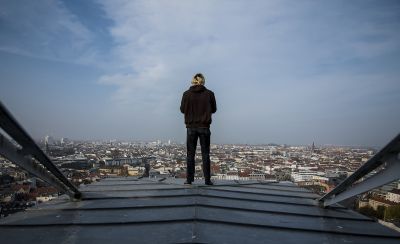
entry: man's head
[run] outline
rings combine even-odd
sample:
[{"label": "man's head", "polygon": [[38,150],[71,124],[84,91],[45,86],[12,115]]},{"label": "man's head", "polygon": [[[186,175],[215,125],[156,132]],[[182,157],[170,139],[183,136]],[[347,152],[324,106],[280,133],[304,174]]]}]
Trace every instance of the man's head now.
[{"label": "man's head", "polygon": [[205,79],[203,75],[204,74],[198,73],[196,74],[195,74],[191,82],[193,86],[194,85],[204,85],[205,83]]}]

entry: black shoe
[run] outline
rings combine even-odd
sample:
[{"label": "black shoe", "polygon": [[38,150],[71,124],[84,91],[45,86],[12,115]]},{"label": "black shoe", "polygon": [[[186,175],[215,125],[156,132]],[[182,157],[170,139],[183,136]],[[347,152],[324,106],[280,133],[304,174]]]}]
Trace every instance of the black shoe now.
[{"label": "black shoe", "polygon": [[191,185],[192,183],[192,181],[189,181],[187,180],[183,183],[186,185]]},{"label": "black shoe", "polygon": [[212,181],[210,180],[208,181],[207,182],[206,180],[205,185],[214,185]]}]

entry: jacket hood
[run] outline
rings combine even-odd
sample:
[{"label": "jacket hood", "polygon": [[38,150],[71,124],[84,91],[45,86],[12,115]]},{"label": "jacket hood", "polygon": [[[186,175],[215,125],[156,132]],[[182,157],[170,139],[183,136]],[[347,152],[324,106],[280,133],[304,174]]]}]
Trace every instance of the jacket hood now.
[{"label": "jacket hood", "polygon": [[202,91],[206,90],[205,86],[201,85],[193,85],[195,86],[191,86],[189,90],[191,92],[204,92]]}]

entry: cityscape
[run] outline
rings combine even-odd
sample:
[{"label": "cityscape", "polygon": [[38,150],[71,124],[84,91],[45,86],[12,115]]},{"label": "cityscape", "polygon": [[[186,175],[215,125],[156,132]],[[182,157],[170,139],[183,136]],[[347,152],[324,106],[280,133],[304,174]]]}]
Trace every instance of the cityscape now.
[{"label": "cityscape", "polygon": [[57,0],[2,0],[0,6],[0,234],[3,243],[136,243],[358,243],[369,244],[400,243],[400,35],[400,1],[391,0],[347,1],[253,1],[239,0],[201,1],[95,0],[79,1]]},{"label": "cityscape", "polygon": [[[255,145],[211,144],[211,171],[213,180],[224,180],[245,181],[250,180],[290,182],[321,195],[328,192],[349,176],[376,153],[376,149],[370,148],[343,146],[320,146],[313,142],[309,145],[281,145],[275,144]],[[77,186],[89,184],[110,177],[146,177],[163,179],[167,177],[186,178],[186,145],[169,141],[127,142],[114,140],[104,141],[78,141],[65,138],[57,139],[47,136],[37,142],[42,149],[52,160],[70,181]],[[60,196],[59,191],[36,177],[27,173],[4,158],[0,158],[0,190],[1,214],[2,218],[29,207],[33,208]],[[346,206],[371,217],[398,224],[400,207],[400,180],[373,190],[346,201]],[[195,178],[202,179],[202,174],[200,149],[198,146],[196,156],[196,171]]]}]

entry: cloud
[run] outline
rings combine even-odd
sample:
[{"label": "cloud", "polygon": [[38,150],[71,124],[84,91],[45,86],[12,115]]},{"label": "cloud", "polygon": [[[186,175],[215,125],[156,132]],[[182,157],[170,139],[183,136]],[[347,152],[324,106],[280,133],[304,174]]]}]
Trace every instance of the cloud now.
[{"label": "cloud", "polygon": [[[236,141],[235,128],[242,128],[241,139],[249,138],[249,141],[265,141],[265,135],[278,140],[289,130],[302,140],[317,131],[321,133],[320,138],[328,142],[340,131],[346,130],[341,122],[351,118],[346,127],[354,129],[363,121],[373,118],[373,113],[381,114],[383,103],[377,98],[393,89],[398,72],[387,74],[381,65],[386,62],[385,56],[400,49],[400,35],[394,29],[400,25],[391,21],[399,15],[393,12],[387,13],[387,6],[367,6],[360,12],[358,3],[350,4],[346,9],[338,2],[328,4],[315,2],[254,1],[250,4],[246,1],[128,1],[101,1],[108,16],[114,23],[110,31],[115,43],[112,49],[116,69],[100,78],[98,83],[115,86],[113,98],[119,105],[130,105],[135,110],[138,106],[145,111],[158,111],[149,117],[157,121],[174,121],[171,117],[176,110],[182,91],[188,87],[191,76],[198,71],[206,74],[206,85],[215,91],[220,109],[213,124],[221,134],[215,135],[218,141]],[[399,98],[391,94],[392,99]],[[313,129],[312,123],[317,123]]]},{"label": "cloud", "polygon": [[68,10],[61,1],[56,0],[24,1],[14,1],[2,1],[2,11],[0,15],[0,23],[2,27],[0,41],[0,50],[6,52],[30,57],[63,62],[84,63],[94,63],[90,57],[97,53],[92,46],[95,37],[91,31],[80,22],[79,18]]},{"label": "cloud", "polygon": [[[326,8],[321,4],[296,4],[295,8],[287,8],[287,2],[273,1],[256,1],[251,4],[244,1],[204,1],[200,3],[193,1],[122,1],[101,1],[108,16],[115,23],[110,30],[115,44],[112,48],[113,62],[121,71],[115,69],[113,74],[107,74],[99,80],[107,79],[110,75],[114,77],[112,83],[118,87],[116,97],[127,102],[134,97],[128,95],[140,93],[144,88],[150,90],[165,87],[165,95],[171,90],[167,87],[182,85],[183,79],[190,80],[190,76],[197,71],[205,71],[216,79],[227,80],[232,84],[239,84],[245,80],[250,84],[259,85],[261,79],[289,80],[295,77],[307,79],[310,74],[321,72],[321,66],[339,66],[339,73],[343,73],[343,64],[349,60],[371,58],[399,49],[400,35],[393,31],[393,26],[384,26],[369,19],[369,15],[381,15],[369,9],[366,14],[358,16],[347,12],[338,12],[338,6],[329,5],[332,9]],[[322,10],[324,15],[309,15]],[[350,6],[348,12],[358,7]],[[128,79],[122,74],[130,74]],[[378,35],[381,39],[372,39]]]},{"label": "cloud", "polygon": [[[239,11],[247,5],[243,3],[222,3],[205,1],[200,4],[193,1],[119,1],[111,3],[107,1],[102,1],[109,18],[114,20],[114,25],[110,31],[114,39],[113,54],[122,72],[113,74],[108,74],[99,79],[99,83],[110,83],[118,86],[115,96],[122,100],[133,102],[134,95],[149,90],[163,90],[164,97],[178,86],[187,86],[193,74],[200,71],[217,74],[219,70],[228,72],[242,65],[249,66],[253,65],[253,60],[263,45],[262,40],[254,38],[256,34],[255,28],[260,25],[257,18],[251,19],[251,13],[243,13]],[[254,7],[249,11],[262,12]],[[227,79],[233,78],[227,75]]]},{"label": "cloud", "polygon": [[327,2],[309,1],[174,1],[145,1],[115,0],[71,1],[42,0],[38,1],[3,1],[0,13],[0,51],[14,53],[19,55],[91,66],[97,68],[86,73],[82,70],[82,80],[74,80],[75,84],[89,83],[91,79],[98,81],[90,84],[92,94],[101,94],[101,101],[92,104],[102,104],[101,115],[93,113],[93,118],[99,118],[106,127],[98,130],[107,132],[109,127],[114,128],[112,134],[127,136],[126,131],[136,130],[132,135],[150,138],[170,136],[183,137],[180,131],[184,126],[178,110],[182,92],[188,88],[193,74],[201,71],[206,77],[206,86],[215,92],[219,109],[212,124],[216,130],[213,138],[220,142],[263,142],[302,143],[312,140],[312,136],[318,131],[320,140],[330,143],[344,141],[337,139],[341,131],[346,131],[347,141],[362,141],[367,138],[369,144],[373,144],[373,137],[364,137],[359,127],[371,132],[385,127],[386,136],[399,128],[392,121],[398,121],[398,114],[392,112],[389,119],[384,119],[389,108],[395,111],[395,105],[400,101],[398,81],[399,73],[400,35],[399,6],[398,2],[331,1]]}]

